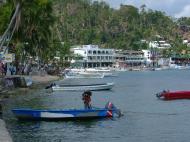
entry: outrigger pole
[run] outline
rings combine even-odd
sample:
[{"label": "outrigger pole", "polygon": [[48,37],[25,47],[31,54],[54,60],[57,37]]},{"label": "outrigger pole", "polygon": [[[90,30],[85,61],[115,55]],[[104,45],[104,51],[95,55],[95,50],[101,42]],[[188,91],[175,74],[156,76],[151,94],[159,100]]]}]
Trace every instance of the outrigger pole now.
[{"label": "outrigger pole", "polygon": [[11,40],[16,28],[18,28],[18,24],[19,20],[20,16],[19,18],[20,12],[20,7],[21,9],[20,3],[17,3],[15,11],[8,26],[3,35],[0,42],[0,50],[4,49],[3,48],[3,46],[7,40],[8,38],[8,41],[6,47],[4,51],[4,55],[6,53],[10,40]]}]

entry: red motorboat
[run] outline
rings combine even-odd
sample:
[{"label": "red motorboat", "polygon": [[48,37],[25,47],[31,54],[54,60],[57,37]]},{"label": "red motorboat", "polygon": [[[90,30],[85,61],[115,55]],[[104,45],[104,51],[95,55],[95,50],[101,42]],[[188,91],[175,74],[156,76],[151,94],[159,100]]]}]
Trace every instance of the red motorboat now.
[{"label": "red motorboat", "polygon": [[190,99],[190,91],[172,91],[174,92],[170,91],[165,91],[165,90],[161,92],[156,94],[157,97],[164,100],[168,100],[183,99]]}]

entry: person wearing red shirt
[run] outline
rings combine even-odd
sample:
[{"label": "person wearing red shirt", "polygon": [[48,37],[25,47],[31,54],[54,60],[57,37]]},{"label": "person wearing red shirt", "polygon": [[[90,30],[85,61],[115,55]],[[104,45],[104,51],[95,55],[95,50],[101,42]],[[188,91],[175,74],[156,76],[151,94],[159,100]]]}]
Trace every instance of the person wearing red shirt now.
[{"label": "person wearing red shirt", "polygon": [[92,108],[91,105],[91,98],[92,92],[90,91],[85,91],[82,95],[82,99],[84,103],[84,108],[87,109],[91,109]]}]

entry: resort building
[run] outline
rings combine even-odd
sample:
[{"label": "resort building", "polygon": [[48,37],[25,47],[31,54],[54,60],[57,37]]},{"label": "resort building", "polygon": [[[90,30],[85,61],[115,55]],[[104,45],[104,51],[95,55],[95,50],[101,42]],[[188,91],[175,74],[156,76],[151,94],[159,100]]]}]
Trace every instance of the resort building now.
[{"label": "resort building", "polygon": [[78,62],[82,64],[83,67],[87,68],[104,67],[108,67],[112,66],[115,61],[114,58],[115,53],[114,49],[104,48],[99,48],[99,46],[97,45],[82,45],[80,46],[76,46],[72,48],[71,47],[71,52],[73,52],[73,54],[77,56],[81,56],[82,58],[82,60],[78,60],[74,61],[74,63]]},{"label": "resort building", "polygon": [[143,65],[145,60],[144,59],[144,53],[141,51],[135,51],[129,50],[121,51],[123,50],[118,50],[117,52],[116,50],[115,58],[117,67],[121,68],[125,68],[130,67],[139,66]]}]

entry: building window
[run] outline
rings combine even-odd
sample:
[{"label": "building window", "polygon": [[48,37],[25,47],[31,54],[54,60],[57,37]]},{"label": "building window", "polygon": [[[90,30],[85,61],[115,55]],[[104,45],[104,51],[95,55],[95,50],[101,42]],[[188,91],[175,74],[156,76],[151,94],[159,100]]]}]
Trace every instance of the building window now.
[{"label": "building window", "polygon": [[90,56],[88,56],[88,60],[92,60],[92,57]]},{"label": "building window", "polygon": [[93,52],[89,51],[88,50],[88,54],[91,54]]},{"label": "building window", "polygon": [[96,54],[96,51],[93,51],[93,54]]}]

